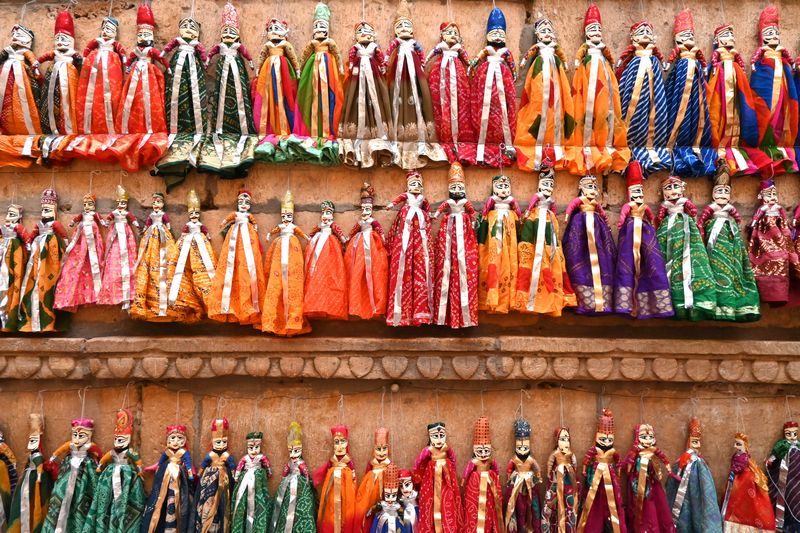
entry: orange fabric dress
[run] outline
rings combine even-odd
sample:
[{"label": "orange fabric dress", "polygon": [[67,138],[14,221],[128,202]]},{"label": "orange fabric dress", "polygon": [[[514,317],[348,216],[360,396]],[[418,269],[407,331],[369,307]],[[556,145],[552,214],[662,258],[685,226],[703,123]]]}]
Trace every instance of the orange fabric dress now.
[{"label": "orange fabric dress", "polygon": [[351,238],[348,243],[345,255],[345,265],[347,272],[349,314],[365,320],[379,317],[384,314],[387,303],[388,279],[388,258],[383,239],[383,229],[378,221],[371,217],[366,220],[359,219],[351,231]]},{"label": "orange fabric dress", "polygon": [[365,533],[370,533],[370,528],[374,515],[367,518],[367,513],[377,504],[383,499],[383,477],[385,468],[392,462],[388,457],[382,461],[373,458],[367,468],[367,471],[358,488],[356,496],[355,513],[355,531]]},{"label": "orange fabric dress", "polygon": [[303,231],[292,223],[285,224],[281,223],[269,235],[278,235],[270,244],[265,256],[265,270],[267,276],[266,290],[262,305],[261,330],[283,336],[291,336],[311,332],[310,325],[303,315],[304,287],[304,257],[299,237],[307,238]]},{"label": "orange fabric dress", "polygon": [[36,56],[27,48],[17,50],[7,47],[0,52],[0,106],[0,166],[11,166],[21,168],[28,168],[39,154],[38,137],[41,133],[40,119],[37,105],[38,87],[33,68],[37,61]]},{"label": "orange fabric dress", "polygon": [[723,516],[723,526],[725,531],[734,533],[745,532],[771,532],[776,530],[775,517],[768,490],[766,476],[751,458],[749,452],[737,452],[732,458],[728,484],[722,510]]},{"label": "orange fabric dress", "polygon": [[305,251],[305,290],[303,308],[304,315],[308,317],[315,317],[339,320],[347,320],[348,316],[347,293],[347,281],[341,243],[344,239],[344,234],[339,225],[334,222],[329,224],[322,223],[311,232],[309,243]]},{"label": "orange fabric dress", "polygon": [[357,529],[355,522],[356,484],[354,466],[348,454],[340,458],[334,455],[329,461],[323,483],[318,486],[320,497],[317,518],[317,533],[356,533]]}]

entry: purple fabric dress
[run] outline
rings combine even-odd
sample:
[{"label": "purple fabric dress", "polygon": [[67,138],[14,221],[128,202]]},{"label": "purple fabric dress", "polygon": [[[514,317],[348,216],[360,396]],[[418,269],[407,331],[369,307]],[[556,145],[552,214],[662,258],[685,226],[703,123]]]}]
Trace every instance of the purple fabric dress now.
[{"label": "purple fabric dress", "polygon": [[[673,522],[671,509],[667,500],[665,491],[657,474],[657,469],[662,466],[657,463],[669,464],[666,458],[659,448],[651,448],[647,450],[641,450],[637,444],[633,449],[629,452],[622,464],[623,469],[630,468],[628,477],[627,494],[626,520],[628,531],[645,533],[676,533],[676,528]],[[647,469],[644,477],[646,485],[641,503],[641,508],[637,497],[640,487],[640,472],[643,467]],[[648,462],[645,467],[643,457],[647,457]]]},{"label": "purple fabric dress", "polygon": [[583,507],[578,526],[578,530],[584,533],[604,533],[611,530],[611,511],[605,488],[606,480],[610,478],[614,496],[613,505],[619,520],[620,533],[627,533],[622,494],[617,473],[617,467],[618,455],[613,448],[604,452],[596,447],[592,447],[587,453],[584,459],[584,466],[586,470],[586,476],[583,487]]},{"label": "purple fabric dress", "polygon": [[616,249],[606,216],[600,204],[595,200],[589,200],[584,197],[577,197],[567,207],[568,221],[563,240],[563,245],[569,277],[577,300],[576,314],[595,314],[612,313],[614,309],[614,277]]},{"label": "purple fabric dress", "polygon": [[624,205],[620,213],[619,243],[614,284],[614,304],[616,312],[640,319],[670,317],[674,315],[671,298],[670,287],[666,272],[665,265],[656,236],[656,231],[652,223],[654,216],[647,204],[638,205],[631,202]]}]

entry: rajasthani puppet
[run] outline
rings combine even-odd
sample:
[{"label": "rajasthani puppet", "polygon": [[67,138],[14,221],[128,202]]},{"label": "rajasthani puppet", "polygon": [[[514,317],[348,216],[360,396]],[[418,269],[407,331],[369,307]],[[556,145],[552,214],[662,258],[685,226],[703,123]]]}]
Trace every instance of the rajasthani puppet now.
[{"label": "rajasthani puppet", "polygon": [[620,88],[622,112],[627,129],[627,141],[632,153],[632,157],[641,163],[643,171],[646,176],[656,171],[670,169],[672,165],[672,160],[666,146],[669,139],[670,131],[669,115],[663,79],[662,54],[656,46],[652,25],[646,21],[640,21],[630,27],[630,44],[621,55],[616,72]]},{"label": "rajasthani puppet", "polygon": [[288,190],[281,204],[281,222],[267,236],[268,242],[273,236],[277,236],[270,244],[264,256],[266,287],[261,307],[262,311],[261,321],[254,324],[257,329],[283,336],[292,336],[310,332],[311,328],[303,313],[304,291],[304,259],[300,238],[308,241],[307,235],[294,224],[294,203],[292,193]]},{"label": "rajasthani puppet", "polygon": [[596,176],[586,175],[579,180],[580,195],[571,201],[566,210],[566,226],[563,243],[571,285],[575,292],[577,304],[576,312],[580,314],[600,314],[614,312],[614,293],[616,249],[606,214],[597,198],[598,192]]},{"label": "rajasthani puppet", "polygon": [[358,488],[355,506],[355,532],[369,533],[379,516],[372,512],[373,508],[381,502],[386,486],[387,471],[390,466],[396,468],[390,457],[389,430],[385,428],[377,428],[374,433],[374,442],[372,458],[367,466],[366,472]]},{"label": "rajasthani puppet", "polygon": [[349,314],[366,320],[383,316],[386,310],[388,277],[388,259],[384,241],[384,233],[381,225],[373,216],[375,189],[366,181],[361,187],[360,198],[360,216],[352,228],[345,255],[345,265],[347,272]]},{"label": "rajasthani puppet", "polygon": [[480,417],[475,423],[473,437],[473,457],[467,465],[461,482],[465,486],[464,503],[464,533],[499,533],[505,531],[503,517],[503,496],[500,484],[500,472],[496,461],[493,457],[493,453],[488,418]]},{"label": "rajasthani puppet", "polygon": [[615,312],[641,319],[650,318],[669,317],[674,315],[671,299],[669,280],[667,278],[665,265],[659,246],[654,225],[654,216],[649,206],[645,201],[642,170],[638,161],[632,161],[627,168],[626,175],[629,201],[621,207],[618,225],[619,230],[618,247],[614,286],[614,304]]},{"label": "rajasthani puppet", "polygon": [[233,491],[231,522],[231,533],[252,533],[253,531],[265,533],[272,520],[273,502],[269,492],[268,480],[272,475],[270,461],[262,452],[263,432],[251,432],[246,435],[246,453],[239,462],[234,473],[235,485]]},{"label": "rajasthani puppet", "polygon": [[41,533],[74,533],[83,532],[92,501],[96,496],[97,475],[96,470],[102,451],[92,440],[95,423],[90,419],[76,419],[72,421],[71,440],[63,444],[53,452],[50,461],[59,464],[58,476],[54,485],[44,524]]},{"label": "rajasthani puppet", "polygon": [[46,470],[48,462],[44,455],[42,447],[42,440],[44,429],[43,416],[38,413],[30,413],[29,418],[29,433],[27,445],[28,457],[23,471],[12,497],[10,510],[7,516],[7,532],[12,533],[20,533],[24,530],[29,533],[41,533],[49,502],[53,483],[51,476],[54,472]]},{"label": "rajasthani puppet", "polygon": [[784,423],[782,430],[783,438],[777,441],[773,447],[770,455],[766,461],[767,475],[769,483],[769,491],[775,514],[777,530],[789,533],[800,531],[800,476],[800,445],[798,441],[799,424],[791,420]]},{"label": "rajasthani puppet", "polygon": [[287,439],[289,459],[283,470],[282,477],[275,496],[271,522],[268,529],[268,533],[317,533],[315,518],[315,510],[316,504],[314,491],[308,468],[303,458],[302,430],[300,424],[294,421],[290,423]]},{"label": "rajasthani puppet", "polygon": [[110,227],[106,238],[104,264],[101,289],[97,304],[105,305],[122,305],[122,309],[128,309],[133,298],[134,290],[134,273],[137,254],[137,247],[136,238],[132,227],[138,231],[140,224],[134,215],[128,211],[129,195],[122,185],[117,185],[115,200],[118,206],[101,221],[104,226]]},{"label": "rajasthani puppet", "polygon": [[142,463],[139,453],[130,447],[133,430],[133,414],[127,409],[120,409],[116,414],[113,448],[102,457],[97,468],[100,474],[83,533],[139,533],[145,504],[145,493],[142,478]]},{"label": "rajasthani puppet", "polygon": [[448,445],[445,422],[435,422],[427,425],[429,444],[423,449],[415,462],[414,469],[417,477],[420,481],[418,525],[414,533],[460,533],[464,531],[464,516],[462,510],[462,502],[457,475],[455,451]]},{"label": "rajasthani puppet", "polygon": [[401,470],[399,473],[400,491],[399,500],[401,503],[403,511],[403,523],[407,533],[415,533],[419,531],[419,506],[417,502],[418,492],[414,489],[413,474],[410,470]]},{"label": "rajasthani puppet", "polygon": [[448,177],[448,188],[449,198],[439,206],[433,218],[438,218],[439,214],[446,213],[446,218],[441,222],[438,234],[438,248],[434,292],[434,315],[436,324],[459,328],[476,326],[478,322],[478,250],[474,227],[475,210],[467,198],[464,171],[460,163],[454,162],[451,166]]},{"label": "rajasthani puppet", "polygon": [[174,51],[170,58],[165,83],[165,114],[168,131],[168,151],[157,164],[158,174],[165,177],[167,190],[181,182],[191,167],[196,166],[198,153],[206,131],[207,119],[206,113],[207,103],[207,94],[205,68],[207,57],[205,48],[198,40],[201,27],[200,23],[192,17],[185,17],[179,21],[179,35],[167,43],[160,55],[163,57]]},{"label": "rajasthani puppet", "polygon": [[683,177],[707,176],[713,173],[716,154],[711,144],[712,140],[707,97],[707,84],[705,75],[706,61],[702,52],[696,45],[693,18],[690,9],[684,9],[675,17],[674,34],[675,45],[668,60],[672,66],[667,77],[665,86],[671,129],[668,144],[673,160],[673,173]]},{"label": "rajasthani puppet", "polygon": [[532,65],[526,77],[518,115],[515,143],[519,168],[530,171],[541,169],[544,148],[551,144],[554,154],[553,166],[558,169],[566,168],[565,148],[570,142],[575,126],[575,116],[573,106],[572,93],[566,71],[566,57],[558,42],[552,22],[547,18],[540,18],[534,22],[536,41],[520,64],[521,71],[529,61]]},{"label": "rajasthani puppet", "polygon": [[390,136],[396,141],[397,151],[395,163],[405,169],[415,169],[423,167],[429,162],[446,161],[447,157],[438,141],[434,124],[433,105],[428,83],[423,69],[424,53],[422,46],[414,37],[414,27],[407,0],[400,0],[393,26],[395,36],[388,48],[388,81],[392,110],[392,124],[390,128]]},{"label": "rajasthani puppet", "polygon": [[211,449],[206,455],[198,470],[199,481],[196,488],[194,504],[195,508],[194,527],[195,533],[214,531],[229,531],[232,502],[233,474],[236,467],[235,459],[228,450],[228,419],[224,418],[214,418],[211,428]]},{"label": "rajasthani puppet", "polygon": [[613,58],[611,52],[603,40],[602,23],[599,9],[596,4],[591,4],[586,12],[583,25],[585,41],[578,51],[575,62],[576,68],[572,86],[576,121],[572,146],[568,155],[568,168],[571,173],[579,175],[592,174],[603,175],[611,171],[622,172],[631,156],[626,139],[627,133],[621,110],[619,87],[613,68]]},{"label": "rajasthani puppet", "polygon": [[716,289],[714,276],[709,263],[708,253],[704,245],[696,220],[697,210],[694,204],[684,196],[686,185],[679,177],[667,176],[662,181],[661,185],[663,200],[656,219],[657,235],[661,252],[665,262],[671,289],[673,307],[677,318],[694,320],[713,319],[716,306]]},{"label": "rajasthani puppet", "polygon": [[511,194],[511,182],[509,176],[497,175],[492,178],[492,193],[485,203],[478,226],[477,235],[479,250],[479,282],[478,295],[479,309],[494,313],[506,314],[511,306],[513,292],[516,288],[518,271],[517,248],[517,225],[522,215],[517,201]]},{"label": "rajasthani puppet", "polygon": [[195,323],[206,315],[215,271],[214,260],[214,252],[208,234],[208,229],[200,220],[200,200],[193,188],[188,194],[187,201],[188,220],[184,225],[172,253],[168,258],[168,268],[167,279],[169,283],[168,302],[168,315],[173,321],[185,323]]},{"label": "rajasthani puppet", "polygon": [[774,173],[797,171],[798,167],[794,146],[798,131],[798,93],[792,77],[793,60],[788,50],[781,45],[781,34],[778,8],[770,3],[762,12],[759,19],[759,30],[760,46],[755,52],[751,60],[752,70],[750,83],[755,99],[761,135],[759,148],[774,161],[773,168]]},{"label": "rajasthani puppet", "polygon": [[391,105],[385,76],[386,66],[386,57],[377,42],[375,29],[369,22],[361,21],[354,28],[354,44],[349,51],[344,83],[344,101],[341,121],[338,132],[340,150],[343,162],[348,165],[367,168],[379,165],[387,165],[395,159],[395,150],[393,133],[390,127],[392,123]]},{"label": "rajasthani puppet", "polygon": [[716,320],[753,321],[760,319],[758,290],[743,238],[740,230],[741,217],[731,201],[730,169],[725,158],[718,160],[718,164],[712,194],[713,202],[704,209],[698,220],[698,224],[704,231],[705,242],[710,264],[716,283],[717,304],[714,312]]},{"label": "rajasthani puppet", "polygon": [[620,470],[625,472],[628,480],[627,489],[626,523],[629,531],[636,532],[640,531],[669,532],[675,531],[670,510],[661,480],[663,473],[662,467],[671,474],[670,462],[663,451],[656,446],[656,439],[653,427],[648,424],[639,424],[634,429],[634,444],[620,465]]},{"label": "rajasthani puppet", "polygon": [[153,486],[145,510],[142,528],[142,533],[155,533],[169,530],[175,533],[186,533],[190,531],[192,511],[190,490],[194,482],[194,469],[189,451],[186,447],[187,433],[186,426],[177,424],[166,426],[166,446],[157,464],[150,466],[146,470],[155,472]]},{"label": "rajasthani puppet", "polygon": [[4,223],[0,228],[0,292],[0,331],[15,331],[19,325],[19,307],[21,295],[21,286],[24,276],[28,253],[26,245],[28,241],[28,234],[22,223],[23,210],[22,206],[11,203],[8,208]]},{"label": "rajasthani puppet", "polygon": [[791,281],[800,278],[800,263],[794,242],[792,240],[792,228],[795,222],[790,220],[784,208],[779,202],[778,192],[773,179],[761,180],[759,196],[760,204],[753,217],[750,227],[750,235],[748,247],[748,253],[761,301],[773,305],[782,305],[788,303]]},{"label": "rajasthani puppet", "polygon": [[11,511],[11,503],[12,495],[16,488],[18,480],[17,460],[13,452],[5,440],[4,434],[0,430],[0,514],[5,526]]},{"label": "rajasthani puppet", "polygon": [[54,309],[75,312],[80,306],[98,303],[102,283],[102,261],[104,257],[104,245],[100,230],[101,220],[96,211],[96,195],[88,192],[83,198],[83,212],[73,217],[69,225],[75,228],[72,239],[66,247],[58,284],[56,287]]},{"label": "rajasthani puppet", "polygon": [[407,190],[387,205],[387,209],[391,209],[398,204],[403,204],[392,225],[387,244],[390,256],[389,287],[386,312],[387,326],[417,326],[431,323],[433,319],[433,292],[434,250],[431,231],[431,219],[429,213],[429,203],[423,194],[423,178],[417,170],[407,172]]},{"label": "rajasthani puppet", "polygon": [[331,13],[326,3],[320,2],[315,6],[312,39],[303,51],[300,63],[302,67],[297,89],[297,105],[299,113],[295,118],[297,132],[307,138],[300,144],[305,153],[302,157],[305,161],[328,165],[339,164],[339,151],[336,136],[340,121],[344,102],[342,89],[343,67],[337,44],[329,35]]},{"label": "rajasthani puppet", "polygon": [[54,189],[46,189],[41,196],[41,218],[28,237],[30,251],[20,291],[19,318],[20,331],[29,332],[56,331],[59,326],[58,316],[53,307],[55,298],[56,284],[60,274],[67,235],[62,225],[56,219],[58,197]]},{"label": "rajasthani puppet", "polygon": [[215,56],[219,55],[216,65],[216,76],[210,98],[211,102],[210,125],[211,137],[203,143],[199,157],[198,168],[205,171],[219,174],[222,178],[235,178],[245,176],[254,159],[254,150],[257,139],[257,130],[254,125],[249,76],[245,63],[245,59],[250,69],[254,69],[252,59],[248,51],[240,40],[239,15],[232,3],[228,2],[223,9],[221,35],[221,42],[210,49],[206,64],[206,68]]},{"label": "rajasthani puppet", "polygon": [[449,160],[475,164],[475,136],[470,115],[470,82],[468,77],[469,57],[464,48],[459,26],[453,20],[440,24],[440,34],[441,40],[429,53],[426,59],[425,70],[427,74],[433,107],[435,125],[438,139]]},{"label": "rajasthani puppet", "polygon": [[214,278],[208,303],[208,315],[211,319],[223,322],[237,322],[242,325],[259,323],[261,318],[261,303],[266,285],[261,247],[258,235],[258,227],[255,217],[251,214],[252,198],[250,191],[241,188],[237,196],[237,210],[228,214],[221,223],[224,240],[216,266]]},{"label": "rajasthani puppet", "polygon": [[603,533],[609,531],[616,533],[627,533],[624,512],[622,491],[620,484],[618,467],[619,456],[614,447],[615,432],[613,413],[605,407],[598,420],[595,443],[587,452],[583,460],[582,473],[584,480],[582,501],[584,501],[578,525],[578,531],[588,533]]},{"label": "rajasthani puppet", "polygon": [[519,264],[512,308],[523,313],[540,313],[552,316],[561,316],[562,309],[567,306],[575,306],[576,300],[567,274],[565,260],[561,244],[556,202],[553,196],[556,175],[551,165],[551,159],[545,156],[539,175],[537,193],[532,197],[525,213],[518,246],[518,256]]},{"label": "rajasthani puppet", "polygon": [[532,454],[531,443],[531,427],[528,421],[520,418],[514,422],[515,438],[515,454],[509,462],[506,469],[508,480],[504,491],[505,509],[504,522],[500,522],[498,531],[503,531],[504,525],[508,533],[532,533],[541,531],[541,511],[540,492],[541,474],[539,466]]},{"label": "rajasthani puppet", "polygon": [[735,451],[731,459],[731,465],[724,500],[722,505],[723,531],[752,531],[769,533],[776,531],[776,522],[769,495],[766,477],[761,469],[751,457],[749,437],[745,434],[739,431],[734,437],[734,445]]},{"label": "rajasthani puppet", "polygon": [[517,120],[517,110],[516,95],[514,86],[516,67],[512,53],[507,47],[506,20],[502,11],[494,6],[488,18],[486,32],[486,45],[472,61],[470,66],[472,87],[470,93],[470,120],[477,142],[475,157],[475,163],[496,167],[509,166],[516,155],[514,144],[514,136]]},{"label": "rajasthani puppet", "polygon": [[706,461],[700,454],[702,443],[702,430],[700,421],[693,416],[688,425],[688,434],[686,450],[673,466],[673,475],[667,479],[666,491],[677,533],[722,533],[722,519],[719,511],[717,495],[713,477]]},{"label": "rajasthani puppet", "polygon": [[566,426],[555,429],[556,448],[549,456],[547,466],[547,483],[542,518],[542,533],[576,533],[580,504],[580,498],[577,474],[577,460],[571,449],[571,439],[569,430]]},{"label": "rajasthani puppet", "polygon": [[386,468],[382,485],[379,489],[379,499],[375,506],[374,520],[368,528],[363,529],[363,533],[413,533],[413,524],[406,523],[402,514],[403,508],[398,501],[400,481],[398,468],[394,463],[390,463]]},{"label": "rajasthani puppet", "polygon": [[175,243],[172,235],[169,216],[164,212],[165,200],[164,194],[160,192],[152,193],[152,209],[145,223],[145,231],[139,246],[138,255],[134,271],[135,283],[135,291],[130,310],[131,317],[138,320],[157,321],[170,321],[167,313],[168,307],[168,265],[167,258],[175,254]]},{"label": "rajasthani puppet", "polygon": [[321,203],[321,221],[309,234],[310,239],[305,251],[305,274],[303,312],[305,316],[310,317],[344,320],[348,319],[347,284],[342,248],[347,239],[341,228],[333,219],[335,210],[333,202],[326,200]]},{"label": "rajasthani puppet", "polygon": [[317,517],[317,533],[354,533],[360,530],[355,521],[356,495],[356,476],[354,463],[351,459],[349,450],[348,427],[339,425],[331,428],[333,451],[331,458],[322,466],[314,472],[314,481],[319,493],[319,507]]},{"label": "rajasthani puppet", "polygon": [[39,154],[38,143],[38,136],[42,133],[37,102],[39,95],[39,62],[31,49],[33,45],[34,35],[33,30],[16,23],[11,30],[11,43],[0,51],[0,126],[0,166],[28,167]]}]

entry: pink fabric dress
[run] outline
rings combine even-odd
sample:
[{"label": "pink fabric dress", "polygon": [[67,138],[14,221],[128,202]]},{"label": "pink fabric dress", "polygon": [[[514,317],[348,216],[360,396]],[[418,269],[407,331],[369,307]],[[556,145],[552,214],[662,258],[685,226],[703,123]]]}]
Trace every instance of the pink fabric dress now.
[{"label": "pink fabric dress", "polygon": [[65,250],[64,260],[56,290],[54,309],[75,312],[78,306],[97,303],[102,283],[102,261],[104,247],[99,227],[100,219],[96,212],[77,214],[72,221],[76,224],[72,239]]},{"label": "pink fabric dress", "polygon": [[111,222],[109,231],[106,240],[104,266],[102,277],[102,285],[97,303],[101,305],[122,305],[124,310],[129,307],[134,294],[134,267],[137,256],[137,245],[135,236],[131,226],[137,219],[129,212],[116,209],[106,216],[106,220]]}]

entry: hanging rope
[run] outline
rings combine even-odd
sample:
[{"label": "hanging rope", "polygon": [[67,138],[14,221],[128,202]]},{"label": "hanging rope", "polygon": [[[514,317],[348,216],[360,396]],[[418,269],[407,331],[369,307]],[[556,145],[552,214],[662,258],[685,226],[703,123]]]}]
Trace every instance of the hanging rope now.
[{"label": "hanging rope", "polygon": [[113,0],[109,0],[109,5],[108,14],[109,18],[112,14],[113,8]]},{"label": "hanging rope", "polygon": [[485,415],[484,396],[484,392],[483,388],[480,392],[481,416]]},{"label": "hanging rope", "polygon": [[644,399],[645,395],[649,392],[649,389],[645,389],[641,392],[640,397],[639,413],[640,417],[640,424],[644,424],[645,422],[644,405]]},{"label": "hanging rope", "polygon": [[786,421],[793,421],[794,419],[789,400],[789,398],[793,398],[796,396],[792,395],[786,395],[784,399],[785,401],[785,411]]},{"label": "hanging rope", "polygon": [[564,406],[563,392],[564,388],[563,383],[560,384],[559,392],[560,412],[559,410],[560,421],[559,423],[561,428],[565,427]]},{"label": "hanging rope", "polygon": [[385,401],[385,397],[386,391],[385,386],[382,389],[379,415],[378,426],[381,427],[385,427],[384,409]]},{"label": "hanging rope", "polygon": [[179,424],[180,422],[180,395],[182,391],[178,390],[176,394],[176,409],[175,420],[175,424]]},{"label": "hanging rope", "polygon": [[744,418],[742,413],[741,404],[749,402],[746,397],[736,397],[735,400],[735,416],[736,420],[737,432],[746,433]]},{"label": "hanging rope", "polygon": [[121,410],[125,408],[127,404],[129,387],[136,382],[132,381],[129,381],[126,385],[124,391],[123,397],[120,409]]},{"label": "hanging rope", "polygon": [[84,418],[85,408],[85,404],[86,394],[89,388],[89,386],[87,386],[83,388],[78,390],[78,396],[81,402],[81,406],[80,417],[78,418],[82,419]]},{"label": "hanging rope", "polygon": [[219,395],[217,400],[215,416],[215,420],[220,418],[220,414],[222,407],[227,404],[226,403],[225,397],[223,395]]},{"label": "hanging rope", "polygon": [[341,394],[339,395],[338,404],[339,419],[338,422],[340,424],[342,424],[344,417],[344,396],[345,395]]},{"label": "hanging rope", "polygon": [[29,0],[23,4],[20,15],[20,25],[24,25],[24,21],[28,6],[34,4],[38,0]]},{"label": "hanging rope", "polygon": [[39,406],[39,412],[43,422],[44,420],[44,395],[43,393],[47,391],[43,389],[43,390],[38,391],[37,396],[37,398]]}]

